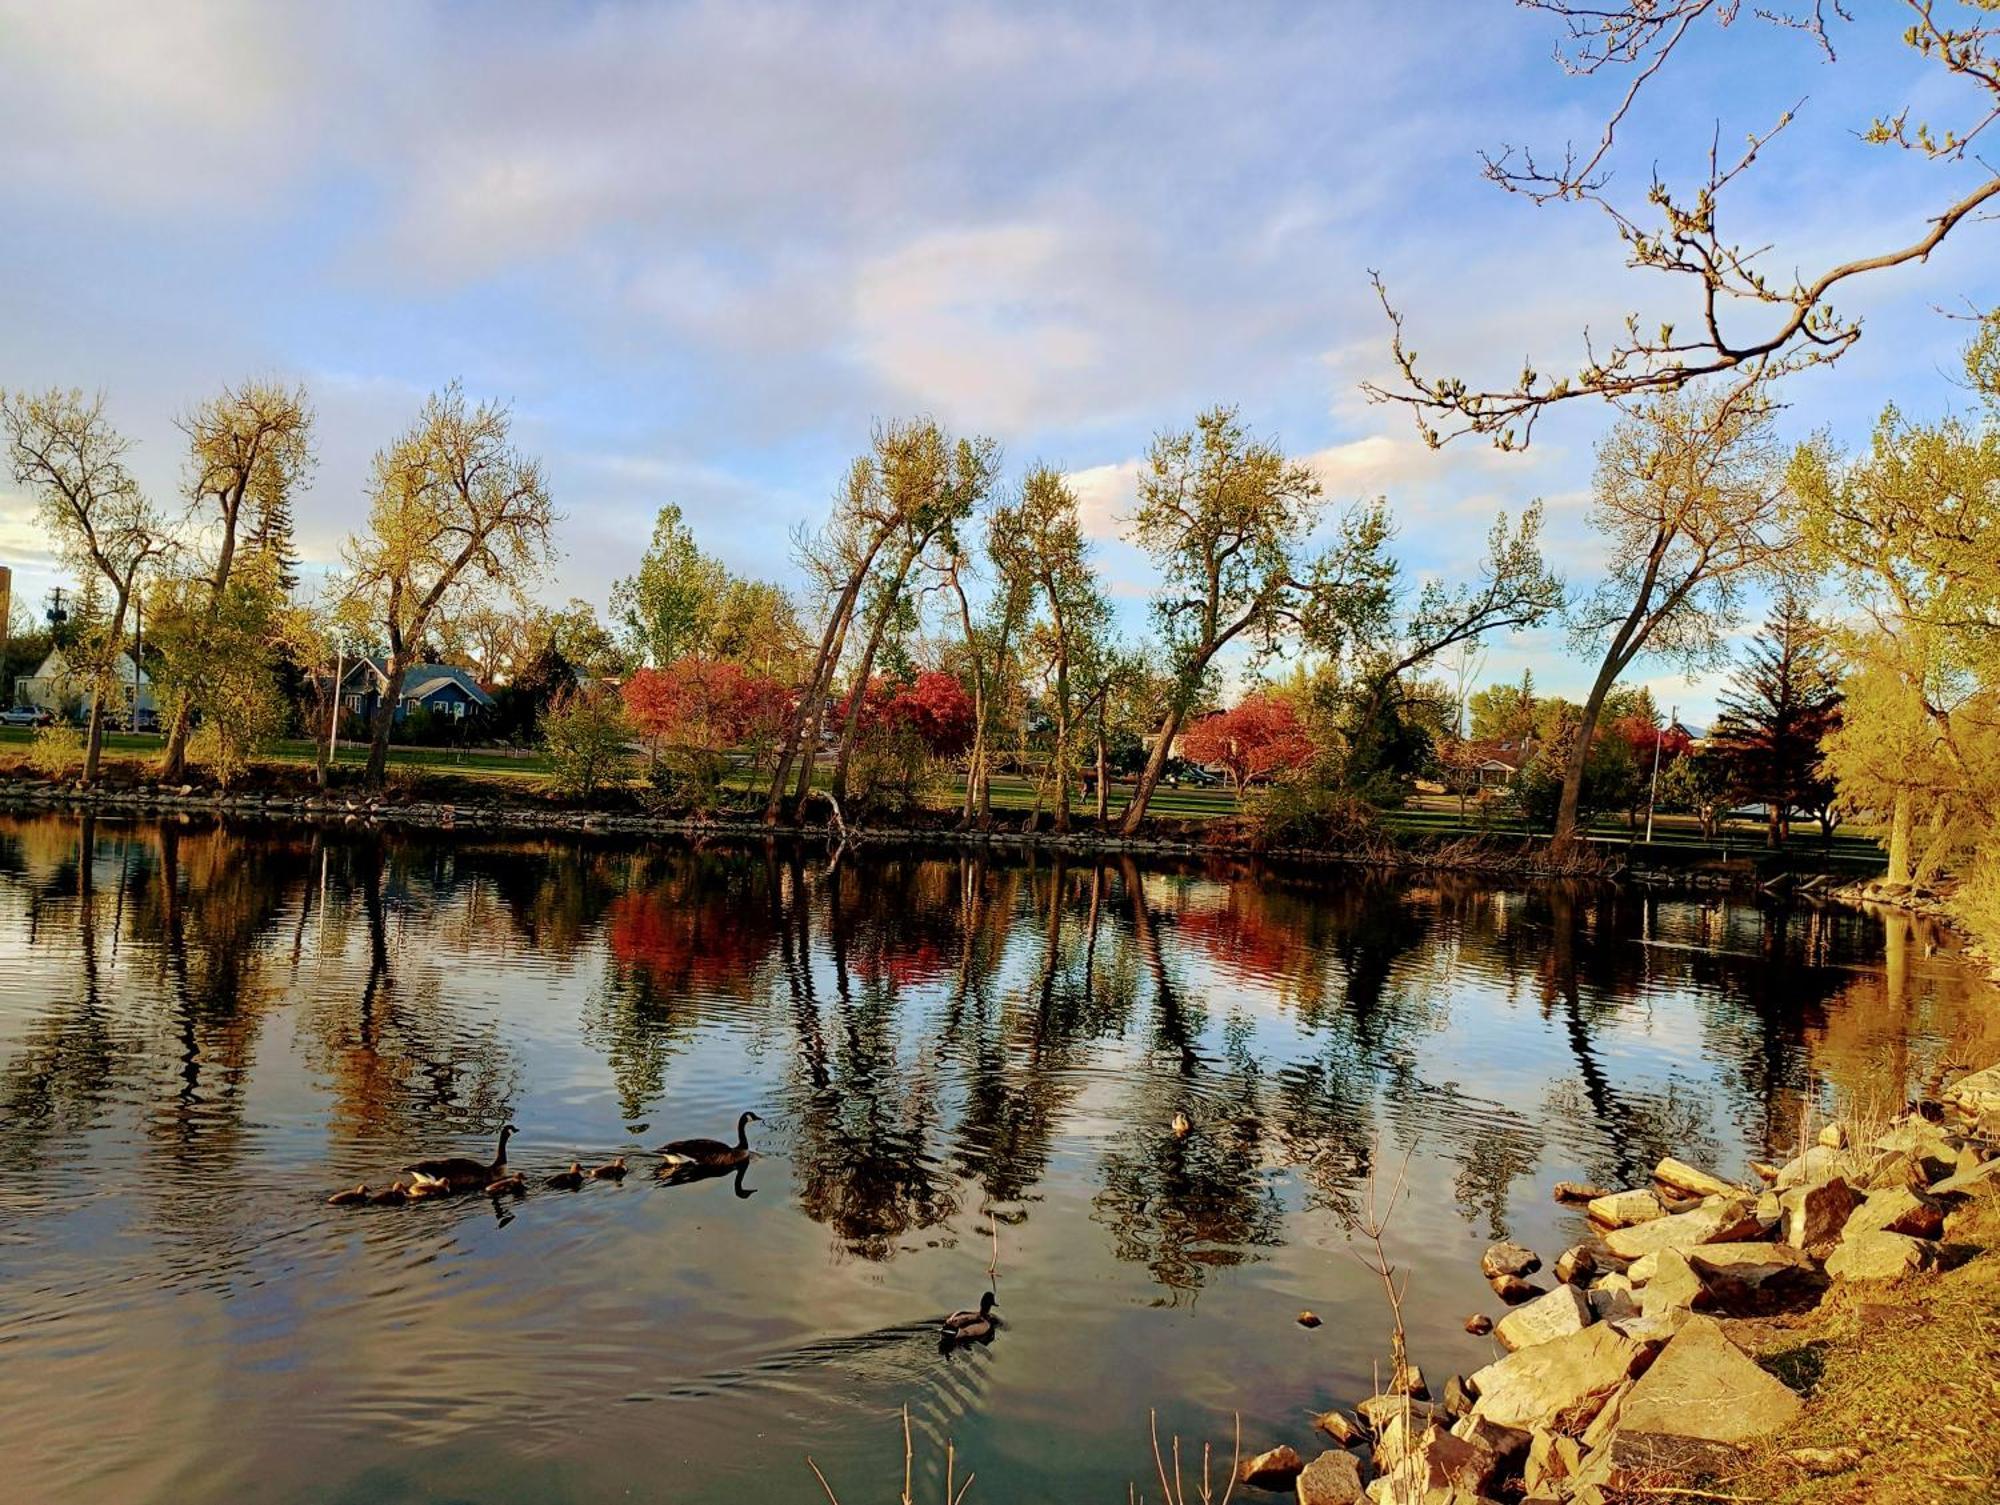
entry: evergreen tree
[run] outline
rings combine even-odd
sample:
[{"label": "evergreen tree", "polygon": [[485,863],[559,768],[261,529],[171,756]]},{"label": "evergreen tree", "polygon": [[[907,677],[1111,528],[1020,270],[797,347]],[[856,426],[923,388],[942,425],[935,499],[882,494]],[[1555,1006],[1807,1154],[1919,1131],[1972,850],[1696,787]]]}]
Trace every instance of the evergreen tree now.
[{"label": "evergreen tree", "polygon": [[246,556],[264,563],[278,590],[288,598],[294,593],[299,583],[298,569],[299,559],[295,545],[291,498],[288,493],[282,491],[259,498],[251,529],[244,544]]},{"label": "evergreen tree", "polygon": [[1823,810],[1832,802],[1832,785],[1820,772],[1821,742],[1838,721],[1840,701],[1837,673],[1824,628],[1813,619],[1804,600],[1788,588],[1776,601],[1771,615],[1719,699],[1720,714],[1711,739],[1730,772],[1733,793],[1740,799],[1765,803],[1768,811],[1767,842],[1775,848],[1787,839],[1793,809]]}]

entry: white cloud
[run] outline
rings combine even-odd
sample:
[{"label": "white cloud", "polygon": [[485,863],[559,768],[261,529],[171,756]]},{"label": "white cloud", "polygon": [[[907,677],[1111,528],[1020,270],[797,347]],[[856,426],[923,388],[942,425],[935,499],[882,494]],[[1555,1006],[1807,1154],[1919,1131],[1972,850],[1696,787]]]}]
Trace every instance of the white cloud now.
[{"label": "white cloud", "polygon": [[1121,537],[1125,521],[1137,508],[1137,487],[1144,461],[1131,459],[1068,472],[1065,477],[1077,499],[1080,524],[1086,537],[1099,540],[1113,540]]}]

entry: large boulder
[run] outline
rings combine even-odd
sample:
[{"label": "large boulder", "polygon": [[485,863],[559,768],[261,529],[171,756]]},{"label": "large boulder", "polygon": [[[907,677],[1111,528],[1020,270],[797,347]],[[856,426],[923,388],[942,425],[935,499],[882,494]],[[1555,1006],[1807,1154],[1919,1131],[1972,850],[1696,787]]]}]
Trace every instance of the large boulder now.
[{"label": "large boulder", "polygon": [[1799,1397],[1760,1367],[1729,1340],[1718,1321],[1697,1314],[1689,1318],[1623,1400],[1617,1427],[1619,1434],[1648,1434],[1732,1445],[1774,1433],[1793,1421],[1803,1407]]},{"label": "large boulder", "polygon": [[1603,1194],[1589,1201],[1585,1210],[1592,1221],[1607,1228],[1618,1228],[1653,1220],[1665,1216],[1665,1210],[1656,1194],[1649,1189],[1634,1189]]},{"label": "large boulder", "polygon": [[1577,1244],[1569,1247],[1559,1256],[1554,1267],[1555,1276],[1560,1281],[1568,1284],[1587,1283],[1596,1270],[1597,1264],[1596,1258],[1589,1245]]},{"label": "large boulder", "polygon": [[1968,1119],[1978,1119],[1990,1113],[2000,1113],[2000,1064],[1961,1078],[1943,1090],[1940,1096],[1946,1110]]},{"label": "large boulder", "polygon": [[1606,1398],[1643,1363],[1648,1350],[1605,1325],[1595,1324],[1564,1337],[1519,1350],[1474,1373],[1470,1381],[1478,1399],[1473,1413],[1505,1427],[1526,1428],[1561,1417],[1579,1427],[1588,1423]]},{"label": "large boulder", "polygon": [[1825,1247],[1836,1241],[1860,1198],[1844,1179],[1835,1176],[1823,1181],[1795,1186],[1781,1194],[1785,1244],[1799,1250]]},{"label": "large boulder", "polygon": [[1731,1312],[1744,1312],[1768,1306],[1825,1284],[1814,1261],[1804,1252],[1787,1244],[1752,1242],[1700,1246],[1685,1252],[1685,1259],[1706,1290],[1705,1306]]},{"label": "large boulder", "polygon": [[1399,1420],[1407,1416],[1413,1419],[1417,1427],[1427,1423],[1434,1408],[1430,1403],[1401,1394],[1382,1393],[1368,1397],[1357,1405],[1356,1411],[1361,1420],[1371,1433],[1379,1437],[1393,1420]]},{"label": "large boulder", "polygon": [[1935,1267],[1938,1259],[1938,1246],[1929,1241],[1887,1231],[1872,1231],[1845,1238],[1828,1258],[1825,1267],[1828,1276],[1838,1280],[1888,1280]]},{"label": "large boulder", "polygon": [[1467,1415],[1460,1418],[1451,1428],[1452,1435],[1485,1448],[1494,1455],[1503,1470],[1524,1457],[1530,1447],[1531,1435],[1527,1430],[1500,1425],[1482,1416]]},{"label": "large boulder", "polygon": [[1353,1505],[1363,1494],[1363,1481],[1360,1463],[1353,1455],[1341,1449],[1329,1449],[1307,1464],[1296,1478],[1296,1491],[1299,1505]]},{"label": "large boulder", "polygon": [[1710,1243],[1733,1242],[1753,1236],[1761,1228],[1749,1199],[1719,1197],[1692,1210],[1607,1232],[1605,1243],[1612,1253],[1625,1260],[1635,1260],[1663,1249],[1684,1249]]},{"label": "large boulder", "polygon": [[1593,1316],[1587,1296],[1574,1285],[1563,1284],[1545,1295],[1508,1313],[1496,1326],[1495,1334],[1506,1348],[1513,1351],[1568,1335],[1591,1324]]},{"label": "large boulder", "polygon": [[1500,1467],[1495,1454],[1478,1444],[1434,1428],[1423,1435],[1407,1455],[1370,1488],[1376,1497],[1398,1505],[1480,1499]]},{"label": "large boulder", "polygon": [[1908,1155],[1917,1163],[1925,1181],[1941,1179],[1955,1172],[1959,1145],[1957,1139],[1940,1126],[1915,1116],[1901,1119],[1870,1143],[1875,1150]]},{"label": "large boulder", "polygon": [[1893,1188],[1873,1192],[1850,1216],[1843,1230],[1842,1239],[1849,1239],[1875,1232],[1897,1233],[1916,1238],[1934,1239],[1942,1232],[1943,1212],[1939,1201],[1906,1188]]},{"label": "large boulder", "polygon": [[1304,1463],[1296,1451],[1288,1445],[1283,1445],[1241,1461],[1238,1477],[1241,1483],[1270,1491],[1290,1489],[1304,1469]]},{"label": "large boulder", "polygon": [[1893,1156],[1893,1152],[1851,1149],[1839,1150],[1814,1145],[1780,1169],[1774,1186],[1781,1192],[1796,1186],[1820,1182],[1839,1176],[1853,1185],[1864,1185],[1880,1166]]},{"label": "large boulder", "polygon": [[1685,1255],[1680,1250],[1668,1249],[1651,1256],[1655,1262],[1653,1275],[1640,1293],[1639,1304],[1641,1314],[1651,1322],[1654,1328],[1675,1331],[1706,1295],[1704,1284]]},{"label": "large boulder", "polygon": [[1524,1277],[1541,1269],[1541,1259],[1535,1252],[1510,1241],[1502,1241],[1489,1246],[1480,1259],[1481,1272],[1490,1280],[1503,1276]]},{"label": "large boulder", "polygon": [[1974,1164],[1933,1185],[1930,1189],[1932,1196],[1943,1198],[1967,1197],[2000,1189],[2000,1157]]},{"label": "large boulder", "polygon": [[1672,1157],[1662,1158],[1655,1169],[1654,1176],[1657,1183],[1682,1196],[1706,1198],[1712,1196],[1736,1197],[1743,1194],[1743,1188]]}]

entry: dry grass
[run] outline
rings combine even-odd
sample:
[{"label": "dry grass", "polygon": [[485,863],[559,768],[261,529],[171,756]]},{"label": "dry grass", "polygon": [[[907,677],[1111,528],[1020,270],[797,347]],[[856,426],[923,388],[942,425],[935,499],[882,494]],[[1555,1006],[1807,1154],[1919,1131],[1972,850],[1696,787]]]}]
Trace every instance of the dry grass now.
[{"label": "dry grass", "polygon": [[[1744,1471],[1726,1479],[1680,1482],[1712,1484],[1720,1496],[1785,1505],[1913,1505],[2000,1500],[2000,1199],[1988,1196],[1957,1213],[1948,1229],[1949,1242],[1983,1251],[1955,1269],[1887,1284],[1836,1286],[1816,1312],[1783,1322],[1736,1324],[1734,1335],[1754,1348],[1763,1365],[1809,1398],[1799,1422],[1758,1452]],[[1866,1455],[1857,1468],[1815,1477],[1786,1456],[1798,1450],[1860,1448]]]}]

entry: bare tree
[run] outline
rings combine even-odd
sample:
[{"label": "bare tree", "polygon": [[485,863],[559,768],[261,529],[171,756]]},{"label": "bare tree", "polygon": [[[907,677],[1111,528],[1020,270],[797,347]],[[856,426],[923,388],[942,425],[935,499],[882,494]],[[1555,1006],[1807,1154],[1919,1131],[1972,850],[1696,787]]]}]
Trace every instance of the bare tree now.
[{"label": "bare tree", "polygon": [[170,546],[164,523],[123,464],[129,444],[106,420],[102,394],[86,399],[81,391],[53,389],[41,394],[0,394],[0,423],[4,423],[13,478],[35,495],[44,523],[66,565],[100,582],[110,595],[110,611],[85,643],[92,688],[83,779],[95,783],[100,767],[107,696],[115,689],[113,667],[125,638],[127,618],[142,569]]},{"label": "bare tree", "polygon": [[1774,571],[1792,535],[1780,516],[1785,457],[1773,431],[1770,408],[1758,392],[1729,387],[1659,392],[1614,426],[1598,445],[1591,523],[1604,539],[1610,566],[1605,578],[1571,610],[1571,638],[1580,647],[1601,648],[1600,662],[1567,758],[1554,832],[1556,850],[1566,852],[1574,840],[1587,758],[1600,713],[1615,683],[1642,653],[1692,668],[1717,663],[1739,618],[1747,584]]},{"label": "bare tree", "polygon": [[518,453],[510,444],[510,415],[505,406],[487,400],[472,408],[455,382],[427,400],[415,424],[374,461],[369,533],[349,538],[347,553],[356,593],[367,600],[387,642],[388,654],[381,672],[367,777],[375,785],[385,778],[389,742],[407,669],[437,615],[485,584],[518,588],[546,565],[552,555],[551,533],[559,515],[554,510],[539,463]]},{"label": "bare tree", "polygon": [[[1723,228],[1723,200],[1772,142],[1796,121],[1800,100],[1750,136],[1739,155],[1722,152],[1719,128],[1709,147],[1707,174],[1693,189],[1672,187],[1654,175],[1643,207],[1615,202],[1609,192],[1621,129],[1642,92],[1658,80],[1699,21],[1732,26],[1741,18],[1741,0],[1519,0],[1560,19],[1566,35],[1556,54],[1566,73],[1588,77],[1625,72],[1631,76],[1595,143],[1583,149],[1570,145],[1553,164],[1511,146],[1485,158],[1484,177],[1539,204],[1562,202],[1594,206],[1609,218],[1632,266],[1690,280],[1695,290],[1693,319],[1644,329],[1637,315],[1628,316],[1622,335],[1602,351],[1586,334],[1584,359],[1574,373],[1549,377],[1528,363],[1513,386],[1481,386],[1456,376],[1424,374],[1404,340],[1403,321],[1378,275],[1374,284],[1391,323],[1395,384],[1364,384],[1371,398],[1409,406],[1433,446],[1466,433],[1488,436],[1501,448],[1525,447],[1542,411],[1578,397],[1632,399],[1719,377],[1747,393],[1778,376],[1839,359],[1861,336],[1861,320],[1834,307],[1833,297],[1855,278],[1924,260],[1955,230],[2000,196],[2000,174],[1969,149],[2000,114],[2000,25],[1946,24],[1938,0],[1900,0],[1907,45],[1944,76],[1929,79],[1931,95],[1942,98],[1948,82],[1969,88],[1975,96],[1961,126],[1913,119],[1908,105],[1878,117],[1861,132],[1863,141],[1904,151],[1953,173],[1931,217],[1901,244],[1787,276],[1765,270],[1766,247],[1744,242]],[[1755,6],[1754,20],[1796,31],[1829,64],[1836,60],[1833,26],[1853,19],[1840,0],[1797,0],[1789,7]]]}]

